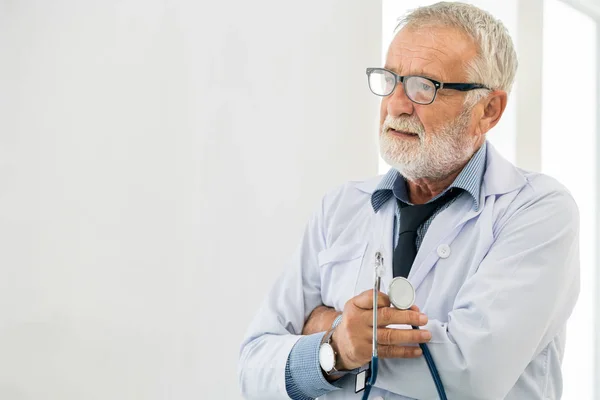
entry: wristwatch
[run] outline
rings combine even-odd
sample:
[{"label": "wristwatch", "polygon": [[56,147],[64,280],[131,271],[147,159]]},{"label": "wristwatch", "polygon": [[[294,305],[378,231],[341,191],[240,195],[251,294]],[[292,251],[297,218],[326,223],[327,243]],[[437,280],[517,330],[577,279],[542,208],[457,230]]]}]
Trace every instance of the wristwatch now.
[{"label": "wristwatch", "polygon": [[350,371],[338,371],[336,368],[337,354],[333,347],[331,343],[332,336],[335,331],[335,327],[329,330],[325,336],[323,341],[320,346],[319,351],[319,361],[321,368],[327,375],[332,376],[339,376],[344,375]]}]

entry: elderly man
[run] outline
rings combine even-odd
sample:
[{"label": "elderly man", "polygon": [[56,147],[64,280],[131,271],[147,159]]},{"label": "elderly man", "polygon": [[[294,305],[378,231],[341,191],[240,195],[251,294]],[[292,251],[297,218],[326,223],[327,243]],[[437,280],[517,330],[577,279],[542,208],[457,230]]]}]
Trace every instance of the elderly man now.
[{"label": "elderly man", "polygon": [[[476,7],[459,3],[440,3],[415,10],[402,19],[387,54],[384,68],[367,68],[369,88],[381,98],[380,143],[382,157],[393,167],[386,175],[362,182],[350,182],[328,193],[310,220],[299,247],[250,326],[240,350],[239,379],[245,397],[253,399],[342,399],[361,398],[363,393],[355,393],[370,373],[373,336],[373,280],[375,264],[382,274],[377,307],[379,374],[369,398],[388,399],[434,399],[440,397],[419,344],[426,343],[449,399],[560,399],[562,391],[561,362],[565,346],[565,325],[578,297],[579,284],[577,207],[566,189],[550,177],[516,168],[500,156],[486,140],[486,133],[498,123],[505,109],[518,64],[512,42],[502,23]],[[391,306],[388,289],[394,277],[407,277],[416,292],[414,306],[407,310]]]}]

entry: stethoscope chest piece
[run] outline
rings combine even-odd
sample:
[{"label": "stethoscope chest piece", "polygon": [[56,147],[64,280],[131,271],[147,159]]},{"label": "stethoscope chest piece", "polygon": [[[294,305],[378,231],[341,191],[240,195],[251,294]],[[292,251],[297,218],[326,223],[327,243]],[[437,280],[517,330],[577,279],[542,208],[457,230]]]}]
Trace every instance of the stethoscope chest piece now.
[{"label": "stethoscope chest piece", "polygon": [[391,303],[398,309],[405,310],[410,308],[414,304],[415,300],[415,293],[414,289],[412,285],[406,278],[400,277],[395,277],[392,281],[389,287],[388,294]]}]

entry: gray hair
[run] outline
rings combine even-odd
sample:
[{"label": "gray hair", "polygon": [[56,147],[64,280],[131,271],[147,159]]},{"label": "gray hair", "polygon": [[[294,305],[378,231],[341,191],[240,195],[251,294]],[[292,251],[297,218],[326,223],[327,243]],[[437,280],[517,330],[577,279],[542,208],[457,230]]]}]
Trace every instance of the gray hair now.
[{"label": "gray hair", "polygon": [[[405,27],[412,27],[417,28],[435,26],[458,28],[472,38],[478,48],[477,55],[467,66],[468,77],[472,82],[482,84],[493,90],[501,90],[510,93],[515,77],[518,63],[512,40],[507,30],[501,21],[495,18],[489,13],[473,5],[457,2],[440,2],[435,4],[414,9],[398,20],[397,31]],[[475,90],[470,92],[465,101],[466,104],[476,103],[489,92],[483,90]]]}]

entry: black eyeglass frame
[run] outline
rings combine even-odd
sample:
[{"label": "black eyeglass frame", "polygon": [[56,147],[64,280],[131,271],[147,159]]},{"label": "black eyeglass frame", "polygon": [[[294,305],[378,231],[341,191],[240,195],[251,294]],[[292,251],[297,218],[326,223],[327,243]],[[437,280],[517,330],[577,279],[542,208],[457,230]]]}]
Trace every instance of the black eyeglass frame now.
[{"label": "black eyeglass frame", "polygon": [[[395,90],[398,82],[402,83],[403,87],[406,93],[406,89],[404,81],[408,78],[413,77],[424,79],[431,82],[434,86],[435,90],[432,100],[428,103],[419,103],[412,99],[407,95],[412,102],[423,105],[429,105],[435,100],[439,89],[451,89],[461,91],[469,91],[479,89],[491,90],[491,89],[482,84],[472,83],[447,83],[441,82],[425,77],[417,75],[413,75],[401,76],[392,71],[382,68],[367,68],[366,71],[369,89],[374,94],[381,97],[385,97],[391,95]],[[382,95],[374,92],[370,84],[370,75],[376,71],[384,71],[392,74],[395,78],[395,83],[390,93]]]}]

